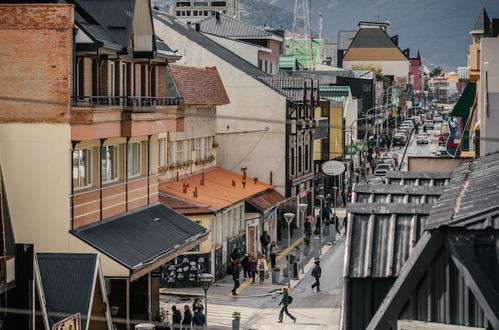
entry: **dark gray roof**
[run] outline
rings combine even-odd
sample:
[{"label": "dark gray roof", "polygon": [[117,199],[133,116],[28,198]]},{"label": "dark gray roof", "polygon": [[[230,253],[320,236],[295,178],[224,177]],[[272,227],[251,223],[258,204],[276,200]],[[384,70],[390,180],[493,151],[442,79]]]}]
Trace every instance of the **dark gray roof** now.
[{"label": "dark gray roof", "polygon": [[40,271],[40,275],[46,302],[46,309],[48,316],[50,327],[54,324],[64,319],[69,316],[77,313],[81,314],[82,329],[86,329],[86,324],[91,304],[91,299],[94,287],[95,278],[97,263],[97,254],[92,254],[38,253],[37,258]]},{"label": "dark gray roof", "polygon": [[354,202],[359,203],[427,203],[431,204],[437,201],[443,192],[443,187],[439,186],[411,186],[407,185],[403,186],[399,185],[392,185],[388,184],[384,185],[355,184],[353,190]]},{"label": "dark gray roof", "polygon": [[438,172],[416,171],[388,171],[386,175],[387,183],[395,185],[409,185],[432,186],[443,186],[447,185],[450,179],[452,173],[444,172]]},{"label": "dark gray roof", "polygon": [[222,13],[219,13],[219,20],[215,15],[199,21],[201,32],[229,38],[242,38],[267,39],[276,38],[277,36],[240,20],[233,18]]},{"label": "dark gray roof", "polygon": [[87,20],[85,20],[76,10],[74,14],[76,24],[80,28],[95,42],[101,43],[102,47],[119,51],[125,47],[121,43],[116,42],[107,29],[99,25],[89,23]]},{"label": "dark gray roof", "polygon": [[398,48],[388,35],[380,28],[360,28],[350,46],[350,48]]},{"label": "dark gray roof", "polygon": [[347,50],[355,37],[357,33],[357,31],[339,31],[338,36],[338,50]]},{"label": "dark gray roof", "polygon": [[484,229],[488,228],[499,229],[499,153],[494,153],[469,162],[462,165],[455,170],[449,183],[439,201],[435,204],[430,216],[426,225],[426,229],[434,229],[442,226],[461,227],[471,229]]},{"label": "dark gray roof", "polygon": [[158,257],[174,250],[183,244],[190,242],[207,233],[208,230],[162,204],[159,203],[131,212],[112,220],[100,222],[70,231],[76,236],[130,269],[136,269]]},{"label": "dark gray roof", "polygon": [[490,32],[491,22],[489,17],[484,7],[482,9],[479,15],[472,31],[474,33],[478,33],[489,34]]},{"label": "dark gray roof", "polygon": [[260,77],[260,80],[274,89],[278,91],[283,95],[289,100],[296,103],[302,103],[303,101],[304,92],[306,89],[307,93],[306,97],[309,103],[312,84],[313,82],[313,98],[317,101],[317,91],[318,81],[308,78],[288,77],[274,76],[269,77]]},{"label": "dark gray roof", "polygon": [[344,276],[351,278],[384,278],[397,276],[423,232],[424,223],[431,207],[427,204],[354,204],[349,205],[347,211],[349,213],[347,247]]},{"label": "dark gray roof", "polygon": [[267,74],[258,68],[206,36],[201,33],[196,31],[194,27],[190,28],[186,25],[178,21],[172,17],[160,12],[153,10],[153,18],[161,22],[180,34],[199,45],[230,64],[237,69],[254,78],[268,76]]},{"label": "dark gray roof", "polygon": [[156,36],[155,37],[156,49],[158,53],[158,55],[166,57],[172,59],[180,59],[182,55],[180,55],[175,52],[160,38]]}]

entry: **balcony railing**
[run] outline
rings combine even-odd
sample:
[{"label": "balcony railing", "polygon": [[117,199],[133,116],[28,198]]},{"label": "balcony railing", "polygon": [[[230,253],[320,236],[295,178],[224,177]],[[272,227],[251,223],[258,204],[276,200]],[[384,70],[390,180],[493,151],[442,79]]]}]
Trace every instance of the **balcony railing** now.
[{"label": "balcony railing", "polygon": [[72,98],[72,106],[82,106],[91,107],[110,106],[123,107],[127,110],[134,111],[151,111],[151,107],[178,105],[182,103],[182,99],[178,97],[161,97],[139,96],[77,96]]}]

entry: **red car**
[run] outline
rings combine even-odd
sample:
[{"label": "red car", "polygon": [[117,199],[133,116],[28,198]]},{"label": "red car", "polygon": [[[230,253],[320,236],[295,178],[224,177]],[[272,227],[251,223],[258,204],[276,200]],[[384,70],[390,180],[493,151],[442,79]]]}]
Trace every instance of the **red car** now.
[{"label": "red car", "polygon": [[445,145],[447,141],[449,135],[447,134],[442,134],[438,136],[438,141],[439,145]]}]

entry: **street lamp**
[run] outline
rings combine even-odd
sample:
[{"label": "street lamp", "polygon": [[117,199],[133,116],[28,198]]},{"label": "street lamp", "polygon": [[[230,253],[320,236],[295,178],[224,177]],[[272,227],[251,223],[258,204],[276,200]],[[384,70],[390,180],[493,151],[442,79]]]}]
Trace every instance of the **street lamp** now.
[{"label": "street lamp", "polygon": [[322,242],[322,236],[323,228],[322,219],[323,205],[324,195],[317,195],[317,198],[320,202],[320,208],[319,227],[320,236],[319,245],[319,257],[321,256]]},{"label": "street lamp", "polygon": [[205,295],[205,319],[206,327],[208,324],[208,320],[207,322],[208,317],[207,310],[207,293],[210,286],[213,280],[213,275],[209,273],[204,273],[199,276]]},{"label": "street lamp", "polygon": [[288,225],[288,256],[287,255],[288,263],[288,288],[290,288],[291,269],[290,256],[289,251],[290,253],[291,249],[289,249],[290,245],[290,227],[291,223],[295,217],[295,214],[293,213],[287,213],[283,214],[284,218],[286,221]]},{"label": "street lamp", "polygon": [[[302,221],[301,219],[303,230],[306,221],[306,217],[305,217],[307,206],[308,208],[308,204],[303,203],[299,203],[298,206],[300,213],[301,215],[302,213]],[[302,256],[303,256],[300,261],[301,261],[302,274],[304,274],[304,242],[302,241],[301,257]]]}]

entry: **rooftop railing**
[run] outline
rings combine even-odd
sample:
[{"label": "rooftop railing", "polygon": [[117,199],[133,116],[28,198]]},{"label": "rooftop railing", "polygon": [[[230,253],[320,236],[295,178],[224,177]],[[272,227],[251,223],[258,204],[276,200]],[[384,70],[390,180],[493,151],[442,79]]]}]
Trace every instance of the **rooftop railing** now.
[{"label": "rooftop railing", "polygon": [[110,106],[123,107],[127,110],[136,111],[148,111],[155,110],[153,108],[159,106],[165,106],[178,105],[182,103],[182,99],[178,97],[163,97],[141,96],[74,96],[72,99],[72,106],[98,107],[105,106]]}]

